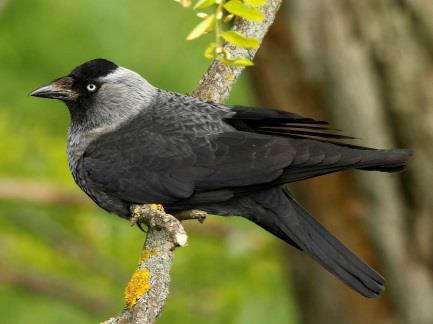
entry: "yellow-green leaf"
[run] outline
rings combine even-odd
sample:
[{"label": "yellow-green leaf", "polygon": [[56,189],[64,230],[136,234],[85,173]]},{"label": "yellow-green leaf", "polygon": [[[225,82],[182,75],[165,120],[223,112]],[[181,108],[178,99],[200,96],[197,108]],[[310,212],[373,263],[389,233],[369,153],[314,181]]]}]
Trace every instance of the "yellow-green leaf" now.
[{"label": "yellow-green leaf", "polygon": [[191,0],[175,0],[173,1],[178,2],[184,7],[190,7],[191,5]]},{"label": "yellow-green leaf", "polygon": [[207,59],[211,60],[215,58],[215,50],[217,46],[218,45],[214,42],[213,42],[209,44],[209,45],[205,50],[204,55]]},{"label": "yellow-green leaf", "polygon": [[199,9],[203,9],[208,7],[216,3],[216,0],[199,0],[194,6],[193,8],[194,10]]},{"label": "yellow-green leaf", "polygon": [[224,8],[229,12],[235,15],[243,18],[250,21],[256,21],[261,22],[264,18],[263,14],[256,8],[247,6],[239,0],[230,0],[230,1],[224,4]]},{"label": "yellow-green leaf", "polygon": [[234,59],[229,59],[222,57],[218,57],[218,60],[227,65],[237,67],[247,66],[251,66],[255,64],[254,63],[248,59],[243,57],[239,57]]},{"label": "yellow-green leaf", "polygon": [[186,39],[188,40],[192,40],[197,38],[201,36],[206,33],[207,30],[211,28],[213,23],[214,23],[215,17],[214,13],[206,18],[195,27],[187,37]]},{"label": "yellow-green leaf", "polygon": [[233,44],[241,47],[250,48],[258,48],[259,46],[259,42],[256,38],[252,37],[248,37],[234,31],[225,31],[227,32],[222,32],[221,35],[225,40]]},{"label": "yellow-green leaf", "polygon": [[244,0],[244,1],[252,6],[257,7],[259,7],[265,4],[266,2],[266,0]]}]

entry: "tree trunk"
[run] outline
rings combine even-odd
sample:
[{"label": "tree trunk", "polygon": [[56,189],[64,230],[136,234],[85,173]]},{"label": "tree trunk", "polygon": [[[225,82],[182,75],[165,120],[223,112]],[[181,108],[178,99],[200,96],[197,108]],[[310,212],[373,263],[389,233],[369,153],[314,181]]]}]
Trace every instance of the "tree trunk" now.
[{"label": "tree trunk", "polygon": [[278,107],[311,116],[330,120],[346,134],[361,138],[355,143],[379,148],[408,147],[415,151],[406,172],[399,174],[385,174],[360,172],[338,174],[307,181],[296,185],[298,196],[318,219],[358,254],[384,274],[387,280],[387,291],[375,301],[357,296],[297,252],[289,254],[298,286],[299,302],[305,323],[433,323],[433,282],[432,278],[433,212],[433,160],[433,27],[433,2],[428,0],[346,0],[286,0],[285,6],[258,54],[252,77],[263,105]]}]

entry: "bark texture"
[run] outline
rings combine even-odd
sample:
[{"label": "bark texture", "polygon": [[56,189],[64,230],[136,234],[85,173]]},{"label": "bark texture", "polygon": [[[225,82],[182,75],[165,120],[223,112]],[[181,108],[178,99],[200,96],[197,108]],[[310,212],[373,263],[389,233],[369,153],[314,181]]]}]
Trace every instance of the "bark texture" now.
[{"label": "bark texture", "polygon": [[[191,94],[203,100],[221,103],[227,99],[231,90],[244,68],[245,67],[231,67],[224,64],[215,59],[211,64],[208,70],[200,81],[198,89]],[[267,0],[263,7],[260,8],[265,17],[264,21],[259,23],[248,21],[238,17],[236,18],[233,26],[233,30],[239,32],[245,36],[258,38],[260,44],[274,20],[282,1],[283,0]],[[249,49],[238,47],[227,43],[223,46],[234,58],[239,57],[246,57],[252,61],[258,49]]]},{"label": "bark texture", "polygon": [[[170,271],[174,256],[174,252],[177,247],[184,247],[187,243],[187,235],[181,223],[175,216],[165,213],[163,209],[156,205],[133,205],[131,209],[133,223],[144,223],[148,225],[148,231],[140,259],[138,268],[132,276],[125,291],[125,298],[126,306],[123,312],[116,317],[112,318],[104,323],[109,324],[143,323],[146,324],[154,323],[161,312],[169,295]],[[180,215],[182,219],[198,219],[202,221],[207,213],[199,211],[193,210],[189,212],[182,212]]]},{"label": "bark texture", "polygon": [[296,255],[293,266],[297,279],[301,307],[305,323],[433,323],[433,281],[432,277],[433,211],[432,171],[433,153],[433,19],[433,2],[418,0],[347,0],[287,0],[283,11],[258,55],[252,76],[260,97],[265,105],[284,108],[307,115],[330,119],[347,134],[363,139],[357,143],[383,148],[408,147],[415,151],[407,171],[401,174],[357,173],[328,176],[297,185],[297,190],[303,201],[310,205],[310,210],[333,232],[370,263],[383,271],[387,280],[387,292],[377,300],[365,300],[349,292],[336,282],[322,279],[325,273]]},{"label": "bark texture", "polygon": [[[162,210],[158,210],[153,206],[144,205],[132,207],[134,221],[143,221],[149,225],[146,240],[143,248],[139,266],[129,282],[125,295],[127,307],[121,314],[104,322],[108,324],[140,323],[149,324],[154,323],[164,307],[169,293],[170,271],[174,255],[174,249],[178,246],[185,246],[187,242],[187,236],[179,220],[175,217],[166,213]],[[200,81],[199,88],[192,94],[204,100],[222,103],[228,96],[234,84],[244,69],[243,67],[229,67],[216,60],[211,63],[208,70]],[[241,32],[248,36],[257,38],[261,43],[281,4],[282,0],[267,0],[266,4],[260,9],[266,17],[262,23],[252,23],[239,18],[235,19],[233,30]],[[225,43],[224,47],[234,57],[242,56],[253,60],[257,50],[248,50]],[[179,219],[197,219],[202,221],[205,216],[203,212],[197,211],[177,214]]]}]

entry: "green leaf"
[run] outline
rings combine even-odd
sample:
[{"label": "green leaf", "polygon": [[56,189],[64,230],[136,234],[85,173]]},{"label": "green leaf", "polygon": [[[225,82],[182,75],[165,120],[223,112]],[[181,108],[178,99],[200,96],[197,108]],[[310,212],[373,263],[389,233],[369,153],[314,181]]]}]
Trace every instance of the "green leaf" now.
[{"label": "green leaf", "polygon": [[225,31],[227,32],[222,32],[220,35],[227,41],[233,44],[241,47],[250,48],[258,48],[259,46],[259,42],[256,38],[252,37],[248,37],[234,31]]},{"label": "green leaf", "polygon": [[259,7],[265,4],[266,2],[266,0],[245,0],[243,1],[249,4],[254,7]]},{"label": "green leaf", "polygon": [[215,18],[215,14],[212,14],[206,18],[195,27],[187,37],[186,39],[188,40],[192,40],[197,38],[201,36],[206,33],[207,30],[211,27],[214,22]]},{"label": "green leaf", "polygon": [[239,57],[234,59],[229,59],[222,57],[218,57],[218,60],[227,65],[237,67],[247,66],[251,66],[255,64],[254,63],[248,59],[243,57]]},{"label": "green leaf", "polygon": [[184,8],[192,6],[191,5],[191,0],[174,0],[175,2],[179,2]]},{"label": "green leaf", "polygon": [[207,59],[211,60],[215,58],[215,52],[214,52],[217,46],[218,45],[214,42],[211,42],[207,48],[205,50],[204,55]]},{"label": "green leaf", "polygon": [[247,6],[239,0],[230,0],[230,1],[224,4],[224,8],[229,12],[235,15],[243,18],[250,21],[259,21],[257,22],[263,21],[264,17],[262,13],[256,8]]},{"label": "green leaf", "polygon": [[216,0],[199,0],[194,6],[193,8],[194,10],[199,9],[203,9],[208,7],[216,3]]}]

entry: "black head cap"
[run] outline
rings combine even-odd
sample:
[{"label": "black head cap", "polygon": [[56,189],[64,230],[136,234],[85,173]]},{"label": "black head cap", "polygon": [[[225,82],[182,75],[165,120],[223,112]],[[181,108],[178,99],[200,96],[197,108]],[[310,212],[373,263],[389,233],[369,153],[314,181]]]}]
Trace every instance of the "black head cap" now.
[{"label": "black head cap", "polygon": [[118,67],[116,64],[106,59],[99,58],[87,62],[77,67],[71,72],[70,76],[79,79],[85,80],[92,79],[96,79],[100,77],[103,77],[115,71]]}]

